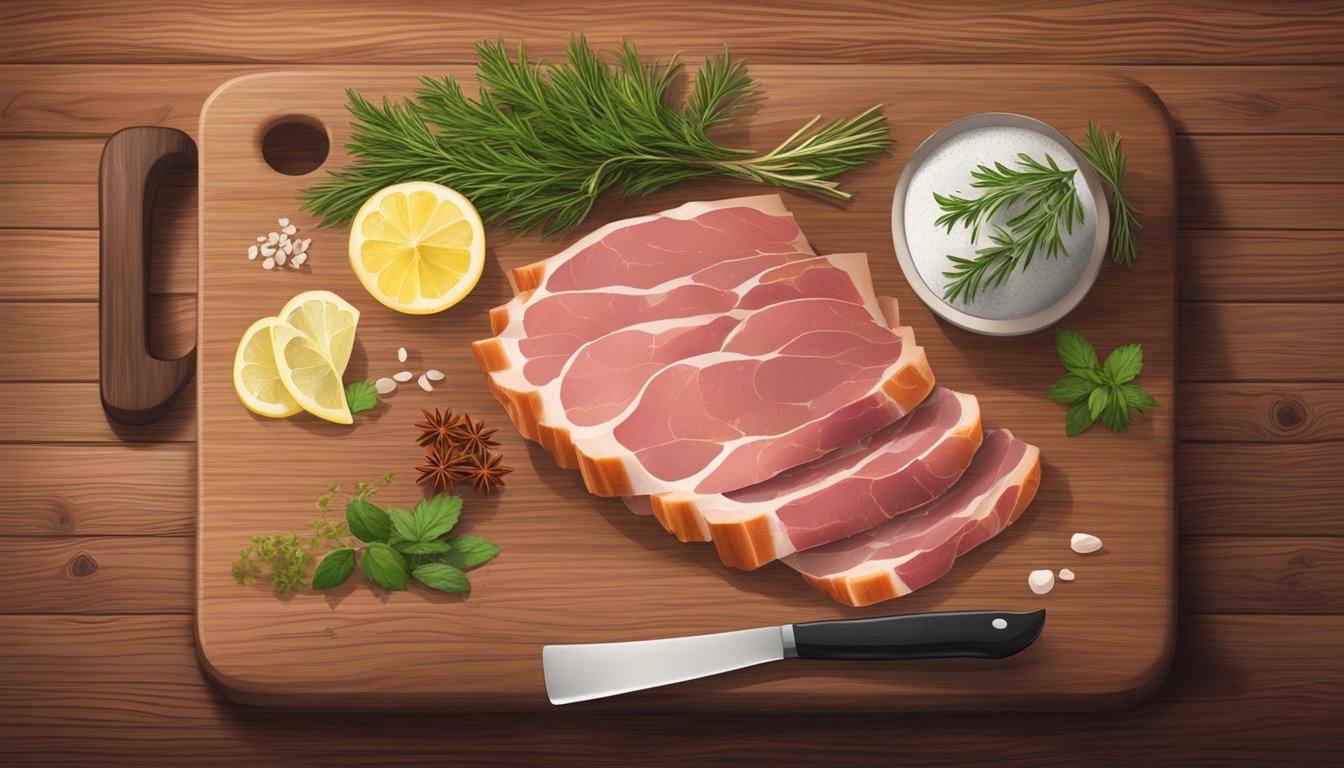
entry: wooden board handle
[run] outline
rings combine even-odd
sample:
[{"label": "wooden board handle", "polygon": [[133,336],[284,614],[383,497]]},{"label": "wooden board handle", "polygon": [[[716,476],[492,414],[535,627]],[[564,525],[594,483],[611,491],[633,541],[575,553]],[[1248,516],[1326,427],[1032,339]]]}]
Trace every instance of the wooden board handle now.
[{"label": "wooden board handle", "polygon": [[182,131],[159,127],[131,127],[114,134],[105,145],[100,165],[100,394],[104,410],[111,419],[129,425],[146,425],[164,416],[195,373],[196,348],[178,359],[165,360],[154,357],[149,350],[148,300],[151,211],[159,183],[167,172],[178,169],[195,169],[197,156],[194,140]]}]

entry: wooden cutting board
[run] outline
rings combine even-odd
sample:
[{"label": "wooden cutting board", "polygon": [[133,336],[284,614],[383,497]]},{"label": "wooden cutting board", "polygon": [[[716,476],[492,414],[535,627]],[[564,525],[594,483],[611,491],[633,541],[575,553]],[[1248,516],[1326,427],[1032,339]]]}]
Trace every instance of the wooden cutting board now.
[{"label": "wooden cutting board", "polygon": [[[1158,685],[1170,661],[1174,631],[1175,217],[1172,125],[1158,98],[1143,84],[1111,75],[1056,69],[776,65],[753,68],[768,99],[727,142],[766,149],[813,115],[843,116],[882,101],[898,142],[890,155],[842,179],[857,199],[847,206],[786,192],[786,201],[819,253],[867,251],[878,292],[897,297],[941,384],[979,396],[986,426],[1006,427],[1043,450],[1043,481],[1036,501],[1018,525],[960,560],[948,577],[908,597],[860,610],[834,604],[778,563],[749,574],[724,569],[709,545],[683,545],[615,499],[598,499],[512,430],[472,360],[468,343],[489,334],[487,311],[511,297],[504,270],[552,255],[592,226],[686,202],[765,192],[762,186],[720,181],[684,184],[648,199],[602,201],[582,230],[552,241],[490,229],[485,275],[467,301],[437,316],[417,317],[387,311],[364,291],[347,265],[345,229],[321,229],[297,208],[295,193],[324,174],[286,175],[269,168],[260,148],[269,127],[298,121],[323,127],[333,148],[326,167],[342,166],[350,127],[342,105],[346,86],[373,98],[409,93],[421,74],[455,74],[470,81],[470,71],[401,67],[250,75],[222,85],[204,109],[200,133],[199,474],[198,640],[202,664],[231,697],[248,702],[318,708],[413,708],[503,710],[547,708],[541,666],[542,645],[657,638],[804,621],[947,609],[1049,610],[1047,626],[1035,646],[1013,659],[862,663],[789,661],[581,706],[597,709],[716,710],[903,710],[1116,707],[1139,701]],[[891,195],[905,160],[926,135],[956,118],[985,110],[1031,114],[1080,140],[1089,118],[1123,133],[1130,161],[1127,190],[1143,216],[1142,253],[1132,273],[1107,263],[1087,300],[1064,322],[1106,352],[1123,343],[1142,341],[1147,359],[1141,382],[1162,405],[1123,436],[1096,427],[1078,438],[1064,437],[1064,409],[1044,396],[1061,373],[1050,332],[1008,339],[974,336],[937,321],[906,285],[894,255],[890,230]],[[500,427],[502,450],[514,471],[504,492],[484,499],[468,489],[461,530],[489,537],[503,548],[498,559],[472,572],[469,597],[418,589],[385,594],[356,575],[339,590],[277,598],[267,587],[235,585],[229,567],[250,534],[303,530],[324,487],[397,471],[401,478],[378,500],[407,507],[421,495],[412,470],[421,457],[413,427],[424,407],[468,412]],[[411,369],[440,368],[448,377],[429,395],[410,383],[348,428],[301,416],[279,421],[252,416],[238,403],[231,386],[231,362],[242,331],[302,290],[335,290],[363,312],[347,378],[387,376],[399,370],[396,348],[412,349]],[[286,215],[313,241],[305,269],[267,272],[245,258],[246,248]],[[1078,580],[1036,597],[1026,585],[1032,569],[1073,568]],[[1096,533],[1107,545],[1100,554],[1076,555],[1067,544],[1075,530]]]}]

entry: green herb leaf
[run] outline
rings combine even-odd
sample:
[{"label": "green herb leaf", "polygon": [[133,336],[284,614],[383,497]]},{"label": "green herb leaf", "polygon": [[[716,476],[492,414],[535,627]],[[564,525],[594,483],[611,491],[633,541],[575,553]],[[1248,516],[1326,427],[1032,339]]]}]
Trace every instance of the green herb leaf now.
[{"label": "green herb leaf", "polygon": [[1087,401],[1088,410],[1092,419],[1098,418],[1110,401],[1110,393],[1108,388],[1103,385],[1092,390],[1089,394]]},{"label": "green herb leaf", "polygon": [[1090,381],[1076,373],[1070,373],[1051,386],[1047,393],[1051,400],[1063,404],[1068,405],[1081,398],[1087,397],[1097,385],[1097,382]]},{"label": "green herb leaf", "polygon": [[1143,355],[1141,345],[1137,343],[1132,343],[1117,348],[1110,353],[1102,367],[1103,373],[1110,383],[1118,385],[1131,381],[1142,371],[1143,363]]},{"label": "green herb leaf", "polygon": [[1072,372],[1083,370],[1094,370],[1098,365],[1098,357],[1091,343],[1080,335],[1061,328],[1056,328],[1056,349],[1058,357],[1066,369]]},{"label": "green herb leaf", "polygon": [[448,553],[452,548],[449,543],[440,539],[424,541],[411,541],[399,540],[394,542],[393,546],[405,555],[428,555]]},{"label": "green herb leaf", "polygon": [[415,579],[432,588],[443,592],[454,593],[466,592],[470,590],[470,585],[465,575],[457,568],[441,563],[427,563],[416,568],[413,572]]},{"label": "green herb leaf", "polygon": [[314,573],[312,584],[314,589],[327,589],[338,586],[346,581],[355,568],[355,549],[347,547],[331,550],[323,557]]},{"label": "green herb leaf", "polygon": [[1127,432],[1131,423],[1130,411],[1123,395],[1117,391],[1110,399],[1101,414],[1101,420],[1110,431],[1117,433]]},{"label": "green herb leaf", "polygon": [[392,525],[388,515],[385,511],[373,503],[361,498],[353,498],[346,505],[346,521],[351,533],[365,543],[387,542],[391,535]]},{"label": "green herb leaf", "polygon": [[414,521],[417,533],[414,539],[418,541],[428,541],[441,537],[454,527],[460,518],[462,507],[462,498],[458,496],[441,493],[433,497],[419,502],[415,509]]},{"label": "green herb leaf", "polygon": [[451,551],[437,559],[439,562],[463,569],[472,567],[487,562],[499,554],[500,548],[488,539],[470,535],[460,535],[448,538],[447,543],[451,545]]},{"label": "green herb leaf", "polygon": [[1130,408],[1142,412],[1147,412],[1157,407],[1157,402],[1147,391],[1136,385],[1127,383],[1120,386],[1121,392],[1126,402]]},{"label": "green herb leaf", "polygon": [[390,590],[406,590],[408,583],[407,564],[402,555],[386,543],[371,542],[360,558],[361,570],[370,581],[377,585]]},{"label": "green herb leaf", "polygon": [[349,409],[352,414],[358,413],[370,410],[378,404],[377,390],[373,382],[367,381],[356,381],[346,385],[345,390],[346,401]]},{"label": "green herb leaf", "polygon": [[1071,406],[1066,417],[1066,435],[1071,437],[1080,434],[1088,429],[1095,422],[1096,417],[1092,416],[1086,401],[1081,400]]},{"label": "green herb leaf", "polygon": [[420,538],[418,534],[419,530],[417,523],[411,513],[403,509],[390,507],[386,510],[392,526],[393,538],[398,538],[408,541],[418,541]]}]

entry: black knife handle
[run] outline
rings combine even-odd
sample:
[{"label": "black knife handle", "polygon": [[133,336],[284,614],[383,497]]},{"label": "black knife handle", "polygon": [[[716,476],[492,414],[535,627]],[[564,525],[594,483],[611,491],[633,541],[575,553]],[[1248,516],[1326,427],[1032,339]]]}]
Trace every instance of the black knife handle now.
[{"label": "black knife handle", "polygon": [[940,612],[860,619],[811,622],[792,625],[794,649],[798,658],[841,660],[892,660],[960,657],[1003,658],[1016,654],[1033,643],[1044,627],[1046,612],[1042,610],[1019,613],[988,611]]}]

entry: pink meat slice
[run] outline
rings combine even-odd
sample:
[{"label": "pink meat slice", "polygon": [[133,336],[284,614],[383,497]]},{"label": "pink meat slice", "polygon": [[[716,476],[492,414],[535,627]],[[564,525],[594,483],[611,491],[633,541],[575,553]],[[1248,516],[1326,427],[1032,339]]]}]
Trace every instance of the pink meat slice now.
[{"label": "pink meat slice", "polygon": [[[749,486],[866,437],[901,418],[926,397],[932,387],[932,373],[909,328],[889,329],[873,298],[862,305],[830,298],[802,298],[755,310],[727,333],[719,347],[661,368],[643,384],[637,399],[615,418],[568,430],[589,490],[600,495],[662,494],[675,492],[720,493]],[[605,386],[595,380],[586,402],[601,401]],[[561,401],[566,411],[576,403]]]},{"label": "pink meat slice", "polygon": [[782,561],[802,574],[809,583],[845,605],[862,606],[901,596],[930,584],[948,572],[957,558],[997,535],[1020,516],[1033,499],[1040,482],[1039,449],[1002,430],[986,432],[983,445],[964,475],[950,492],[925,507],[845,539],[790,555]]},{"label": "pink meat slice", "polygon": [[684,541],[713,541],[725,565],[749,570],[797,551],[820,546],[868,529],[925,504],[947,491],[966,470],[981,443],[980,409],[976,398],[938,387],[918,408],[891,426],[810,463],[785,472],[756,485],[719,494],[670,494],[652,499],[651,509],[665,528]]}]

